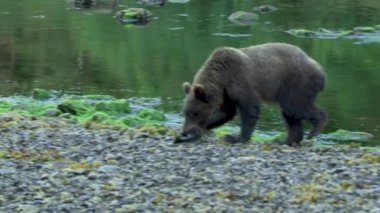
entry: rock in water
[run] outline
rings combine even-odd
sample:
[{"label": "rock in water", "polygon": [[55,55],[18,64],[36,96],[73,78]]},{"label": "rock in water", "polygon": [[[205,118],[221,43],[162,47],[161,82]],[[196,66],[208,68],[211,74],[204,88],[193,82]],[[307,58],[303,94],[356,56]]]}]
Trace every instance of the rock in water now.
[{"label": "rock in water", "polygon": [[256,14],[251,12],[237,11],[239,12],[232,13],[228,18],[231,22],[238,25],[245,26],[252,25],[255,21],[259,19],[259,16]]},{"label": "rock in water", "polygon": [[149,11],[145,9],[141,8],[130,8],[116,12],[114,18],[124,24],[144,24],[148,23],[151,19],[152,17],[152,13]]},{"label": "rock in water", "polygon": [[254,7],[253,10],[257,12],[264,13],[268,13],[279,9],[275,7],[270,5],[259,5],[261,6]]}]

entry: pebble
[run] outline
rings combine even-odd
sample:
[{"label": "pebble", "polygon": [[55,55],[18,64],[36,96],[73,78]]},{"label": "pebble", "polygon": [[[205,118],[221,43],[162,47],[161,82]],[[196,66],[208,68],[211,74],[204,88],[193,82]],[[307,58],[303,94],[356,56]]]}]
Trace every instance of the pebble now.
[{"label": "pebble", "polygon": [[23,119],[0,130],[0,212],[176,212],[378,212],[380,204],[380,171],[379,152],[370,153],[357,148],[341,147],[319,148],[308,146],[293,148],[282,146],[267,147],[256,143],[240,144],[226,144],[211,137],[199,142],[180,144],[173,144],[174,138],[167,136],[152,136],[145,133],[132,136],[130,132],[121,133],[111,128],[87,128],[64,118],[37,118],[33,119]]}]

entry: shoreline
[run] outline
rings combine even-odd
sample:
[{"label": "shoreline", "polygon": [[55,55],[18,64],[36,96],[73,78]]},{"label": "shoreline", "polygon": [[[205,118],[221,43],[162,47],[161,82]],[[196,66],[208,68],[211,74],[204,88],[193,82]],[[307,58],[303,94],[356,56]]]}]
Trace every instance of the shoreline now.
[{"label": "shoreline", "polygon": [[31,117],[18,117],[14,115],[0,118],[0,175],[0,211],[9,212],[58,212],[62,211],[123,212],[149,211],[178,212],[184,211],[213,212],[225,211],[296,212],[357,211],[378,212],[380,204],[380,153],[347,146],[315,147],[307,145],[295,148],[262,143],[228,144],[211,137],[199,142],[173,144],[174,136],[163,132],[158,134],[135,130],[102,126],[84,126],[65,118]]}]

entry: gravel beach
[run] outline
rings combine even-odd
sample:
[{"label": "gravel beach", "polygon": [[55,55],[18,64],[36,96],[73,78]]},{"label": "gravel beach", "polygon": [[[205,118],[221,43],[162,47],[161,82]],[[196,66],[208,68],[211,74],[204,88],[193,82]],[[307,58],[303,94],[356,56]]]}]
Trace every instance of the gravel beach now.
[{"label": "gravel beach", "polygon": [[380,212],[380,152],[369,152],[358,148],[337,146],[333,147],[316,147],[305,145],[296,148],[266,144],[228,144],[211,137],[201,142],[173,144],[174,137],[169,135],[153,135],[131,130],[106,127],[84,126],[63,118],[26,118],[11,114],[0,117],[0,212],[185,212]]}]

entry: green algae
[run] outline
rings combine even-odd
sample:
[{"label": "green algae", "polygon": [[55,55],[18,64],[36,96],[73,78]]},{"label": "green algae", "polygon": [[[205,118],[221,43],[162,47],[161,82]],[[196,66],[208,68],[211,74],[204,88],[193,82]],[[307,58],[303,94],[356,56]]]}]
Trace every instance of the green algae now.
[{"label": "green algae", "polygon": [[372,153],[366,153],[362,155],[362,156],[354,158],[349,161],[349,163],[359,163],[376,164],[380,164],[380,154]]},{"label": "green algae", "polygon": [[140,110],[137,115],[140,118],[152,121],[165,121],[166,119],[165,114],[157,110],[148,108],[146,108],[141,110]]},{"label": "green algae", "polygon": [[350,141],[365,142],[370,141],[373,137],[373,135],[369,133],[365,132],[351,131],[340,129],[332,133],[326,134],[323,137],[323,139],[327,140],[344,141]]},{"label": "green algae", "polygon": [[141,132],[146,133],[152,135],[170,135],[174,137],[178,136],[177,135],[177,132],[170,128],[164,125],[156,124],[147,124],[138,127],[133,130],[136,132]]},{"label": "green algae", "polygon": [[135,115],[126,116],[120,120],[123,124],[127,126],[134,127],[146,124],[158,125],[165,121],[166,121],[166,119],[165,115],[161,112],[157,110],[148,108],[146,108],[141,110]]},{"label": "green algae", "polygon": [[16,112],[22,115],[29,116],[43,116],[47,111],[55,108],[55,105],[51,104],[41,104],[33,101],[27,104],[25,103],[13,106],[10,111]]},{"label": "green algae", "polygon": [[111,119],[111,116],[106,113],[102,112],[94,112],[96,113],[92,114],[90,120],[96,122],[101,122],[99,123],[105,122]]},{"label": "green algae", "polygon": [[54,98],[47,99],[47,97],[54,97],[50,94],[42,97],[35,95],[38,93],[43,93],[48,91],[40,89],[36,89],[34,90],[35,97],[18,96],[5,98],[0,98],[0,113],[15,113],[24,116],[29,116],[38,117],[42,116],[49,117],[58,117],[67,119],[85,125],[86,127],[107,125],[125,127],[135,127],[150,124],[158,125],[163,123],[167,120],[164,114],[157,110],[139,106],[140,110],[132,112],[131,105],[127,99],[117,99],[112,96],[106,95],[71,95],[63,94]]},{"label": "green algae", "polygon": [[37,88],[32,91],[32,95],[33,99],[38,100],[46,100],[51,98],[53,96],[48,91],[43,89]]},{"label": "green algae", "polygon": [[314,183],[308,183],[310,184],[306,184],[296,187],[296,192],[292,200],[292,202],[299,204],[306,203],[314,203],[323,198],[327,196],[325,187],[322,185],[321,185]]},{"label": "green algae", "polygon": [[120,100],[108,101],[104,101],[96,103],[95,108],[95,110],[100,111],[108,112],[123,113],[127,113],[131,112],[130,104],[129,104],[128,100],[124,99],[118,99]]},{"label": "green algae", "polygon": [[46,150],[42,151],[32,150],[16,150],[8,149],[0,151],[0,159],[1,159],[23,160],[37,162],[41,162],[56,161],[61,160],[61,154],[56,150]]},{"label": "green algae", "polygon": [[73,162],[68,165],[69,168],[73,170],[79,171],[86,170],[92,170],[97,168],[102,165],[100,162],[93,162],[82,161],[78,162]]},{"label": "green algae", "polygon": [[5,112],[9,112],[12,108],[12,104],[9,103],[5,101],[0,101],[0,113]]}]

